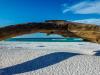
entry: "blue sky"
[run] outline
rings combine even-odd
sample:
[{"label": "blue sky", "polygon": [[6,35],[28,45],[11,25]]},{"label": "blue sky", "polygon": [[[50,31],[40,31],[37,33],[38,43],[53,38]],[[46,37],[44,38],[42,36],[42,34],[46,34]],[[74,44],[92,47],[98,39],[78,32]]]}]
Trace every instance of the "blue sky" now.
[{"label": "blue sky", "polygon": [[[51,19],[59,19],[72,21],[85,23],[98,24],[99,26],[100,22],[100,0],[0,0],[0,27],[6,26],[7,25],[23,23],[28,22],[38,22]],[[32,35],[33,37],[33,34]]]}]

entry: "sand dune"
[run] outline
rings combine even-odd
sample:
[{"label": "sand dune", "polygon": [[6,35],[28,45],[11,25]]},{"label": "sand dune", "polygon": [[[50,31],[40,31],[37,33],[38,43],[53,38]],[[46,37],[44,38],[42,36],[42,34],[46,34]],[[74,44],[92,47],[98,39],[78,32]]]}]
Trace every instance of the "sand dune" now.
[{"label": "sand dune", "polygon": [[98,44],[86,42],[71,42],[67,43],[63,42],[34,42],[36,43],[28,42],[0,42],[0,75],[99,75],[100,73],[100,45]]}]

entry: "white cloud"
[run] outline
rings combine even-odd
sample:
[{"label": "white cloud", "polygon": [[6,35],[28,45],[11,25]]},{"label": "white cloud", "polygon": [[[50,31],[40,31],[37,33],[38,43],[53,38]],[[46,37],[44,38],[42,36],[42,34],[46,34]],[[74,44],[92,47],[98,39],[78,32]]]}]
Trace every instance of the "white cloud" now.
[{"label": "white cloud", "polygon": [[74,5],[70,7],[66,7],[63,11],[63,13],[68,13],[66,12],[70,11],[77,14],[100,14],[100,1],[91,2],[87,1],[85,1]]},{"label": "white cloud", "polygon": [[81,20],[76,20],[72,22],[76,22],[89,24],[93,24],[100,25],[100,19],[83,19]]}]

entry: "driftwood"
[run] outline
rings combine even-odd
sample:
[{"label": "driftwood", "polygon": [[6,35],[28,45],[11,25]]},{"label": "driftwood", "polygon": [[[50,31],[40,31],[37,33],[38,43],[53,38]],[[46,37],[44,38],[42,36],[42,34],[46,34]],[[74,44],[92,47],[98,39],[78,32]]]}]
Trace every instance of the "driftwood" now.
[{"label": "driftwood", "polygon": [[81,38],[85,41],[95,42],[96,43],[100,43],[100,26],[88,24],[77,23],[73,22],[67,22],[60,24],[62,23],[58,24],[60,23],[54,23],[45,22],[41,23],[28,23],[24,24],[12,25],[6,27],[0,28],[0,40],[5,40],[5,39],[13,37],[22,35],[26,34],[37,33],[37,32],[46,33],[49,35],[50,34],[57,34],[61,35],[65,37],[74,37]]}]

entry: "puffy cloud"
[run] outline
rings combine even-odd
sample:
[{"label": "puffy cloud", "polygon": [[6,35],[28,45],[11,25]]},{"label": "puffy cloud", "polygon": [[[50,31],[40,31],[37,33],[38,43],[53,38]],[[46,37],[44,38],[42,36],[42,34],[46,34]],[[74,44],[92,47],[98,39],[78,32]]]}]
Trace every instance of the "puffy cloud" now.
[{"label": "puffy cloud", "polygon": [[[63,10],[63,13],[68,13],[66,12],[70,11],[77,14],[100,14],[100,1],[94,1],[96,2],[92,1],[93,2],[87,1],[83,1],[85,2],[81,2],[70,7],[65,6],[64,8],[66,9]],[[64,3],[64,5],[65,5],[65,4]],[[65,7],[66,7],[67,8],[65,8]]]},{"label": "puffy cloud", "polygon": [[80,20],[76,20],[73,22],[85,23],[89,24],[93,24],[100,25],[100,19],[84,19]]}]

